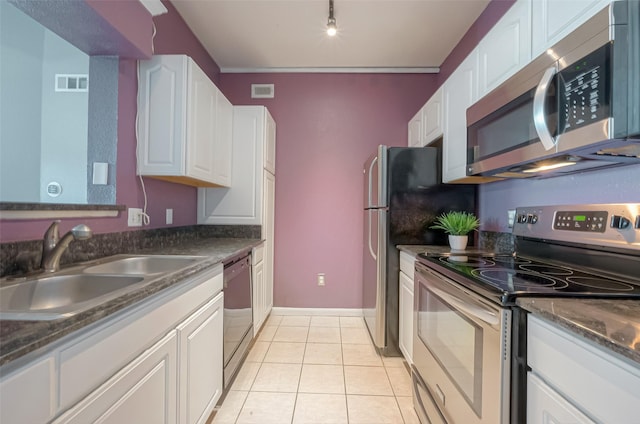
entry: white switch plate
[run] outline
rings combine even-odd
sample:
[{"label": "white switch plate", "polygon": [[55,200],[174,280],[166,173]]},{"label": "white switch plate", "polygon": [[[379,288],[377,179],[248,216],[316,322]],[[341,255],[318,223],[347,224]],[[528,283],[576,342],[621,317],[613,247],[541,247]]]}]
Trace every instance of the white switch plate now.
[{"label": "white switch plate", "polygon": [[166,210],[166,224],[173,224],[173,209],[169,208],[167,209]]},{"label": "white switch plate", "polygon": [[323,273],[318,273],[317,278],[317,282],[318,286],[325,286],[325,274]]},{"label": "white switch plate", "polygon": [[108,182],[108,163],[100,162],[93,162],[93,185],[106,185]]},{"label": "white switch plate", "polygon": [[138,208],[129,208],[128,211],[128,226],[131,227],[138,227],[142,226],[143,222],[142,215],[142,209]]},{"label": "white switch plate", "polygon": [[515,220],[515,215],[516,211],[514,210],[508,210],[508,226],[509,228],[513,228]]}]

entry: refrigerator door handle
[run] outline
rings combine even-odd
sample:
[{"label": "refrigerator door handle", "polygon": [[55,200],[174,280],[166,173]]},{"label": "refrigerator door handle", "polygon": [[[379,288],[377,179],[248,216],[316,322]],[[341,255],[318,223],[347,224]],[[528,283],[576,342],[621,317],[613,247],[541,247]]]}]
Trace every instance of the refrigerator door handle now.
[{"label": "refrigerator door handle", "polygon": [[375,165],[377,164],[378,160],[378,156],[376,156],[371,162],[369,166],[368,173],[367,172],[368,182],[368,199],[366,208],[367,207],[379,206],[378,205],[372,205],[372,190],[373,186],[372,181],[372,177],[373,173],[372,172]]},{"label": "refrigerator door handle", "polygon": [[371,229],[372,219],[371,221],[372,215],[372,210],[370,209],[366,212],[368,212],[368,247],[370,254],[371,255],[373,259],[377,261],[377,256],[373,249],[371,237],[372,233]]}]

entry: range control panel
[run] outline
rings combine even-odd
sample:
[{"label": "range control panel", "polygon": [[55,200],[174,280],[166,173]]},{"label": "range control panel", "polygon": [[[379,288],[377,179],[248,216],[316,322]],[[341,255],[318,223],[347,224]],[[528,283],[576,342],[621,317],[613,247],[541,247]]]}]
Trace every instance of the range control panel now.
[{"label": "range control panel", "polygon": [[558,230],[598,232],[605,232],[608,221],[608,213],[605,211],[556,211],[553,227],[554,229]]},{"label": "range control panel", "polygon": [[543,239],[563,241],[585,244],[597,244],[601,246],[613,246],[640,251],[640,203],[622,203],[618,204],[593,204],[523,207],[516,208],[516,217],[512,232],[514,236],[536,239]]}]

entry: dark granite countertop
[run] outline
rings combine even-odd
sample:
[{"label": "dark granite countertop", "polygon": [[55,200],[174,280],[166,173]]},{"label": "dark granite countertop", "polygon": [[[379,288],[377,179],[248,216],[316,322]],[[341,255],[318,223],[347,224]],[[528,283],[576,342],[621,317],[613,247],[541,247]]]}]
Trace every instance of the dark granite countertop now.
[{"label": "dark granite countertop", "polygon": [[419,254],[427,252],[432,253],[446,253],[451,251],[450,247],[448,246],[421,245],[398,245],[397,248],[401,251],[407,252],[415,257]]},{"label": "dark granite countertop", "polygon": [[[193,265],[176,272],[162,275],[152,280],[137,289],[88,310],[69,317],[54,320],[38,321],[0,320],[0,367],[31,352],[41,348],[69,334],[163,290],[177,284],[194,275],[228,259],[249,251],[263,241],[255,239],[208,238],[193,240],[168,247],[159,247],[143,249],[128,254],[134,254],[148,255],[152,254],[205,256],[202,261],[197,261]],[[105,262],[103,259],[91,262]]]},{"label": "dark granite countertop", "polygon": [[564,328],[620,355],[640,365],[640,301],[628,299],[609,300],[599,299],[553,298],[521,298],[516,301],[519,306],[532,313],[548,320],[559,326]]}]

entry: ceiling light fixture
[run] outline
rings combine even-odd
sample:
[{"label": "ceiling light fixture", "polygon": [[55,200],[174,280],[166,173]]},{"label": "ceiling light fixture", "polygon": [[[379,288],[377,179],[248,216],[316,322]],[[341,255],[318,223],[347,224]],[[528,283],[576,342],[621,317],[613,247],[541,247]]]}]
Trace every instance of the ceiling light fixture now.
[{"label": "ceiling light fixture", "polygon": [[327,26],[327,34],[330,36],[335,36],[337,33],[337,29],[336,20],[334,16],[334,9],[333,0],[329,0],[329,14]]}]

